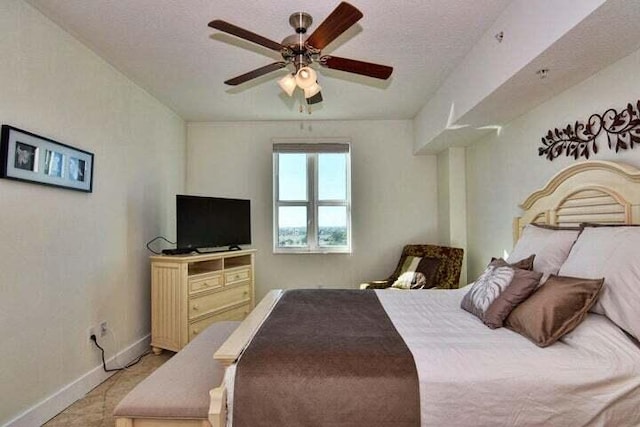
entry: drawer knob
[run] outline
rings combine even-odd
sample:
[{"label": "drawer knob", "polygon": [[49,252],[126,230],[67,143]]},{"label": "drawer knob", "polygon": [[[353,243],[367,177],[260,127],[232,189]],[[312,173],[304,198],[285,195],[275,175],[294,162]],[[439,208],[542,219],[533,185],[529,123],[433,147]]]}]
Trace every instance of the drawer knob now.
[{"label": "drawer knob", "polygon": [[244,291],[243,294],[243,295],[247,295],[250,293],[248,291]]},{"label": "drawer knob", "polygon": [[194,304],[193,307],[192,307],[194,311],[195,311],[199,310],[199,306],[198,304]]},{"label": "drawer knob", "polygon": [[238,274],[235,275],[235,280],[236,280],[240,279],[240,275]]},{"label": "drawer knob", "polygon": [[199,330],[198,329],[194,329],[192,332],[193,335],[197,335],[199,332]]},{"label": "drawer knob", "polygon": [[204,282],[203,285],[203,287],[209,287],[209,283],[208,282]]}]

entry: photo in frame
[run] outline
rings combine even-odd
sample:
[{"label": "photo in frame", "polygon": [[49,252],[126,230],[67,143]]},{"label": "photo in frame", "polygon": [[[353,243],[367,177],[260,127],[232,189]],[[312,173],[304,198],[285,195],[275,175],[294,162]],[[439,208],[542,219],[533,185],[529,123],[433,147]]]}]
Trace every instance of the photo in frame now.
[{"label": "photo in frame", "polygon": [[64,188],[86,192],[92,192],[93,186],[93,176],[94,154],[8,125],[2,125],[0,141],[0,178],[4,178]]}]

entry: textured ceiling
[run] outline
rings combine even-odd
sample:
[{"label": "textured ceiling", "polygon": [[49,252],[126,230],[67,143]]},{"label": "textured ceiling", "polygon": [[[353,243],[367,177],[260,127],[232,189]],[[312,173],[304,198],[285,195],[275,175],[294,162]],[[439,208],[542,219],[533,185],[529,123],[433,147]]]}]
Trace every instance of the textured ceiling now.
[{"label": "textured ceiling", "polygon": [[[259,120],[287,120],[300,118],[299,101],[282,94],[276,82],[287,71],[281,70],[237,87],[225,86],[223,81],[279,59],[278,54],[207,27],[208,21],[222,19],[279,42],[294,31],[287,22],[291,13],[301,11],[309,12],[315,20],[310,32],[338,5],[338,1],[283,0],[279,1],[215,0],[26,0],[31,4],[181,116],[188,121]],[[325,49],[323,53],[394,66],[394,73],[387,82],[332,70],[319,69],[319,82],[323,88],[324,102],[313,110],[311,119],[412,119],[428,98],[508,4],[511,0],[353,0],[352,4],[363,12],[364,18]]]}]

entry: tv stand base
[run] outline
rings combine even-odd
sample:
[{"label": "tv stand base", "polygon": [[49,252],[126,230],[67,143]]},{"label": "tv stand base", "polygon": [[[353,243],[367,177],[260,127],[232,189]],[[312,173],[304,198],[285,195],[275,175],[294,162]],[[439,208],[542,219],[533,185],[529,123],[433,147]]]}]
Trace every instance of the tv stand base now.
[{"label": "tv stand base", "polygon": [[193,252],[195,250],[188,248],[177,248],[175,249],[165,249],[161,252],[165,255],[180,255],[189,254]]}]

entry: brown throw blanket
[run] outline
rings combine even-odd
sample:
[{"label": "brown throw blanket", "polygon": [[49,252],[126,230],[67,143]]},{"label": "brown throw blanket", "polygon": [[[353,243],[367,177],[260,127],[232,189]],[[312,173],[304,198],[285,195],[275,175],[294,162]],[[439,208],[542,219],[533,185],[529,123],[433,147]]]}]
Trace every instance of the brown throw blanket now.
[{"label": "brown throw blanket", "polygon": [[234,388],[233,427],[285,426],[420,426],[419,388],[416,367],[411,353],[384,310],[374,291],[348,290],[291,290],[284,293],[238,361]]}]

